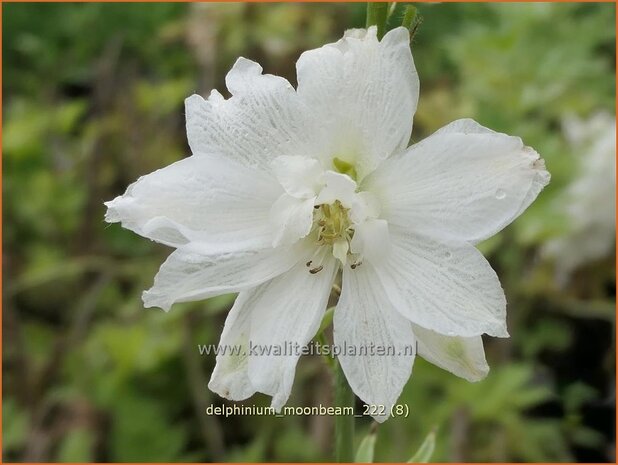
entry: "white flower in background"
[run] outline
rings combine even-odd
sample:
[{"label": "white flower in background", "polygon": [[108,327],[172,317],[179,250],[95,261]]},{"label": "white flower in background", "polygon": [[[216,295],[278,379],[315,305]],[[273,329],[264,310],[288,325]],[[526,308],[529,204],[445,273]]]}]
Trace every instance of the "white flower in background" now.
[{"label": "white flower in background", "polygon": [[614,253],[615,242],[616,130],[616,117],[607,113],[598,113],[586,120],[582,120],[574,116],[565,117],[563,124],[564,135],[575,150],[581,153],[577,175],[567,187],[560,199],[560,204],[569,221],[569,229],[561,236],[547,243],[543,252],[555,261],[558,281],[564,285],[570,274],[579,267],[592,261],[600,259]]},{"label": "white flower in background", "polygon": [[[342,270],[342,292],[333,317],[335,345],[395,347],[397,355],[343,356],[338,357],[353,390],[366,404],[392,406],[411,374],[414,353],[403,354],[406,347],[418,347],[419,355],[469,381],[483,378],[488,371],[480,335],[507,337],[504,295],[495,272],[474,246],[511,223],[533,201],[550,178],[541,158],[518,138],[490,131],[471,120],[456,120],[418,144],[408,147],[420,87],[405,28],[393,29],[379,42],[374,29],[349,31],[342,40],[302,54],[297,63],[298,86],[296,90],[283,78],[266,74],[258,64],[240,57],[225,79],[232,97],[226,99],[214,89],[207,100],[195,94],[186,100],[187,132],[193,156],[137,180],[124,195],[108,203],[107,222],[118,222],[141,235],[176,248],[162,266],[151,289],[143,295],[145,306],[169,309],[173,303],[202,299],[225,293],[240,292],[223,328],[220,345],[260,345],[307,344],[318,331],[337,272]],[[233,356],[219,354],[209,387],[227,399],[242,400],[260,391],[273,397],[272,406],[280,410],[290,395],[298,356]]]}]

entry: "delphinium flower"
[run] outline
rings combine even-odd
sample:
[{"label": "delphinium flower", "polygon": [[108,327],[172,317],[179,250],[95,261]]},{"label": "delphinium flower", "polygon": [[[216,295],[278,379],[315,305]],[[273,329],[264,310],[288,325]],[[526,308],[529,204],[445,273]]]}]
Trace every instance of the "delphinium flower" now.
[{"label": "delphinium flower", "polygon": [[[324,314],[333,283],[341,272],[341,293],[333,317],[333,335],[336,346],[391,348],[384,353],[362,356],[342,352],[338,359],[353,391],[367,404],[385,406],[385,415],[375,414],[383,422],[411,374],[415,352],[433,363],[473,382],[488,374],[481,334],[507,338],[505,297],[495,272],[473,245],[499,232],[526,209],[550,179],[541,158],[519,138],[495,132],[469,119],[453,121],[419,143],[408,147],[419,93],[419,82],[409,45],[409,32],[400,26],[378,40],[375,27],[347,32],[340,41],[303,53],[297,61],[297,89],[281,77],[265,74],[257,63],[240,57],[226,76],[230,99],[213,90],[207,100],[195,94],[186,100],[187,131],[192,156],[139,179],[123,195],[108,203],[107,222],[117,222],[141,235],[176,249],[163,264],[151,289],[143,293],[144,306],[168,309],[175,303],[198,300],[225,293],[240,292],[223,326],[220,346],[307,344],[315,336]],[[247,352],[237,355],[219,353],[208,387],[227,399],[243,400],[259,392],[272,396],[272,407],[280,410],[290,395],[299,354],[253,355]]]},{"label": "delphinium flower", "polygon": [[616,117],[605,112],[598,112],[585,121],[570,114],[563,119],[563,133],[575,152],[579,154],[577,174],[559,198],[558,208],[568,220],[569,226],[562,235],[548,242],[543,249],[543,253],[555,261],[557,281],[563,285],[567,282],[572,272],[583,265],[607,256],[614,251],[615,238],[616,134]]}]

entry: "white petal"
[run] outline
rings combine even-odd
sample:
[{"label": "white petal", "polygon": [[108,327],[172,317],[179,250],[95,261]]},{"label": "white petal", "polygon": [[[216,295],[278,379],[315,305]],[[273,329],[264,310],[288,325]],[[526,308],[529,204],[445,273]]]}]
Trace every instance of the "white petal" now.
[{"label": "white petal", "polygon": [[344,207],[350,208],[355,200],[356,196],[355,191],[357,187],[356,182],[346,175],[332,171],[326,171],[322,176],[322,180],[325,185],[321,190],[316,200],[316,205],[321,204],[332,204],[335,200],[339,200]]},{"label": "white petal", "polygon": [[275,277],[291,268],[298,261],[302,261],[307,253],[306,245],[300,242],[291,247],[242,252],[213,254],[201,251],[198,244],[193,243],[182,247],[173,252],[163,264],[155,278],[153,287],[142,294],[145,307],[159,307],[167,311],[173,303],[199,300],[218,295],[251,288]]},{"label": "white petal", "polygon": [[350,218],[352,222],[356,224],[364,222],[368,218],[374,219],[379,217],[380,213],[380,207],[377,197],[370,192],[364,191],[356,194],[355,198],[352,204],[350,212]]},{"label": "white petal", "polygon": [[391,250],[388,225],[386,221],[381,219],[372,219],[355,226],[354,235],[350,245],[351,251],[362,256],[362,261],[366,260],[374,264],[387,260]]},{"label": "white petal", "polygon": [[[334,343],[342,350],[342,354],[338,357],[347,379],[353,390],[366,404],[385,407],[385,415],[378,415],[374,418],[381,423],[390,415],[390,407],[394,405],[411,374],[415,351],[415,340],[411,324],[394,309],[371,264],[365,264],[356,269],[344,268],[343,275],[342,293],[334,314]],[[362,349],[366,355],[360,355]],[[374,350],[370,352],[372,346]]]},{"label": "white petal", "polygon": [[433,136],[441,134],[499,134],[497,132],[483,126],[471,118],[461,118],[463,119],[455,120],[436,131],[431,135]]},{"label": "white petal", "polygon": [[[361,28],[356,28],[348,29],[344,31],[344,38],[349,38],[364,39],[366,38],[377,39],[377,26],[371,26],[367,29]],[[333,45],[341,47],[342,50],[345,50],[346,46],[345,41],[340,41]]]},{"label": "white petal", "polygon": [[251,309],[244,304],[250,291],[243,291],[238,296],[226,319],[219,343],[219,352],[216,357],[216,364],[208,385],[209,389],[223,397],[231,400],[238,401],[246,399],[254,394],[256,390],[252,385],[248,375],[248,364]]},{"label": "white petal", "polygon": [[281,185],[288,194],[294,197],[305,199],[315,197],[321,187],[321,179],[323,169],[319,161],[301,156],[282,156],[275,159],[272,164],[274,173]]},{"label": "white petal", "polygon": [[418,102],[419,82],[409,46],[409,34],[405,28],[397,28],[389,31],[379,43],[374,28],[364,32],[349,34],[335,44],[331,44],[303,53],[297,62],[298,94],[317,116],[325,129],[326,156],[335,156],[354,164],[360,180],[373,170],[383,159],[407,146],[411,134],[412,120]]},{"label": "white petal", "polygon": [[485,333],[499,337],[508,337],[506,326],[506,300],[496,274],[480,252],[468,243],[442,243],[415,233],[391,227],[390,232],[392,250],[387,261],[381,262],[378,267],[379,275],[395,307],[412,322],[445,335],[471,337]]},{"label": "white petal", "polygon": [[311,156],[315,155],[316,149],[312,142],[319,143],[313,136],[316,124],[288,81],[280,77],[266,74],[262,76],[262,69],[259,64],[240,57],[226,77],[226,83],[232,97],[226,100],[216,91],[206,100],[196,94],[186,99],[187,135],[192,152],[196,155],[213,152],[222,153],[246,166],[255,166],[268,171],[273,158],[283,155],[294,155]]},{"label": "white petal", "polygon": [[333,249],[332,253],[334,257],[338,259],[344,266],[347,261],[347,254],[349,250],[349,245],[347,240],[342,239],[336,241],[333,245]]},{"label": "white petal", "polygon": [[[259,391],[273,396],[272,407],[278,411],[286,403],[291,391],[297,362],[302,348],[310,341],[317,331],[326,307],[338,262],[331,258],[323,262],[323,268],[319,273],[311,274],[305,264],[301,263],[277,278],[247,292],[245,304],[251,308],[251,340],[255,347],[270,349],[270,354],[262,352],[261,355],[251,354],[249,360],[249,375],[252,384]],[[281,353],[272,352],[277,346],[281,349]]]},{"label": "white petal", "polygon": [[273,178],[258,171],[235,164],[220,157],[205,156],[187,158],[143,177],[129,186],[125,194],[107,203],[106,222],[121,222],[123,226],[143,236],[171,246],[180,246],[193,240],[214,244],[219,251],[262,247],[271,243],[272,235],[269,218],[270,207],[281,192]]},{"label": "white petal", "polygon": [[421,142],[413,146],[400,156],[389,159],[367,179],[363,187],[377,195],[382,207],[382,216],[391,223],[440,237],[454,238],[475,243],[492,236],[510,223],[525,210],[549,181],[549,175],[537,153],[529,147],[525,147],[520,139],[491,131],[470,120],[461,120],[452,123]]},{"label": "white petal", "polygon": [[479,381],[487,376],[489,369],[486,360],[481,336],[467,337],[453,337],[445,336],[430,330],[425,329],[417,325],[413,325],[413,329],[418,345],[418,354],[430,362],[460,377],[472,382]]},{"label": "white petal", "polygon": [[314,198],[310,198],[305,200],[298,199],[287,194],[282,194],[278,200],[273,205],[271,209],[270,218],[273,230],[273,239],[272,243],[273,247],[292,244],[309,234],[312,226],[314,205]]}]

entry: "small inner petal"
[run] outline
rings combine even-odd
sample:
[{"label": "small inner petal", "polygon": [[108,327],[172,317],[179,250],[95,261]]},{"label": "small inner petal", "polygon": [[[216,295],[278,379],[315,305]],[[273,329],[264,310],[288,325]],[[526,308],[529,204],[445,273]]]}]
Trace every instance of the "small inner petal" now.
[{"label": "small inner petal", "polygon": [[305,157],[297,156],[279,156],[272,163],[274,174],[281,185],[288,194],[297,198],[307,199],[315,196],[321,187],[320,178],[323,171],[319,161]]},{"label": "small inner petal", "polygon": [[321,190],[316,200],[316,204],[331,204],[338,200],[344,207],[349,208],[351,207],[356,196],[357,183],[352,178],[347,175],[331,171],[327,171],[323,174],[322,179],[325,185]]},{"label": "small inner petal", "polygon": [[347,255],[349,251],[349,245],[348,241],[344,239],[341,239],[336,241],[333,245],[333,256],[337,259],[345,266],[347,259]]},{"label": "small inner petal", "polygon": [[306,264],[309,273],[316,274],[322,270],[322,263],[326,256],[333,256],[343,265],[349,264],[353,270],[361,265],[364,258],[371,260],[379,258],[388,248],[388,229],[384,220],[377,220],[380,213],[380,206],[375,196],[368,192],[357,192],[358,185],[346,171],[353,171],[354,166],[335,157],[333,163],[338,172],[329,170],[324,171],[316,160],[293,156],[277,157],[272,164],[277,178],[286,192],[274,205],[271,215],[276,234],[274,245],[293,242],[305,236],[317,246],[315,255]]}]

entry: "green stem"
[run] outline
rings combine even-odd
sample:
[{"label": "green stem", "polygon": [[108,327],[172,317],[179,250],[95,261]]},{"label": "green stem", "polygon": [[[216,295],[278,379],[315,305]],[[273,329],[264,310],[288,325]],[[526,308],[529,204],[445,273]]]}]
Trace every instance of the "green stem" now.
[{"label": "green stem", "polygon": [[[340,463],[350,463],[354,461],[354,415],[343,414],[335,416],[335,460]],[[337,362],[335,374],[335,407],[354,407],[354,394],[349,385],[340,364]]]},{"label": "green stem", "polygon": [[366,26],[367,28],[374,25],[377,26],[377,34],[378,40],[381,40],[385,33],[388,14],[389,6],[388,2],[369,2],[367,5],[367,15]]},{"label": "green stem", "polygon": [[404,17],[402,21],[402,26],[410,30],[411,30],[412,27],[417,15],[417,11],[416,7],[412,5],[407,5],[409,6],[406,6]]}]

